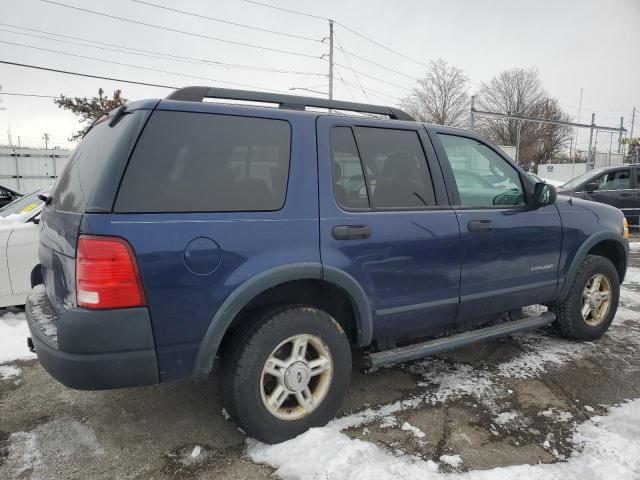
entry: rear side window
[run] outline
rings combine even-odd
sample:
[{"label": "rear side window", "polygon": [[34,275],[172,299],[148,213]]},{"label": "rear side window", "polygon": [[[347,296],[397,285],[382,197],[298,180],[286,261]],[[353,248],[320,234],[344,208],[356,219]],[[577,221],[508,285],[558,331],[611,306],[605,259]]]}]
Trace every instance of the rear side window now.
[{"label": "rear side window", "polygon": [[285,202],[290,156],[290,125],[285,121],[268,119],[199,113],[156,111],[152,115],[138,143],[125,173],[115,205],[114,211],[132,213],[260,211],[280,210]]}]

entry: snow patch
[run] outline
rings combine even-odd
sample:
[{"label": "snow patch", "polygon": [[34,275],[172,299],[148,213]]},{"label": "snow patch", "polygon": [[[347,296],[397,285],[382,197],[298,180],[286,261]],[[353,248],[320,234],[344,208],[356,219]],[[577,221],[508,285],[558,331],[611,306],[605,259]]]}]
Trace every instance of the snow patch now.
[{"label": "snow patch", "polygon": [[11,365],[0,365],[0,379],[5,380],[9,380],[18,378],[21,374],[21,369],[15,366]]},{"label": "snow patch", "polygon": [[426,435],[422,430],[417,427],[412,425],[409,423],[405,421],[402,426],[401,429],[404,431],[408,431],[412,433],[416,438],[424,438]]},{"label": "snow patch", "polygon": [[26,338],[30,335],[24,312],[5,311],[0,318],[0,364],[11,362],[17,360],[26,360],[35,358],[37,356],[28,350]]},{"label": "snow patch", "polygon": [[504,426],[512,423],[518,419],[520,415],[517,411],[508,411],[507,412],[503,412],[497,415],[493,420],[494,423],[501,426]]},{"label": "snow patch", "polygon": [[567,422],[573,418],[573,415],[569,412],[557,409],[550,408],[550,409],[541,412],[537,415],[552,419],[557,422]]},{"label": "snow patch", "polygon": [[397,426],[397,421],[395,417],[390,415],[389,416],[383,417],[380,423],[379,427],[382,429]]},{"label": "snow patch", "polygon": [[[294,439],[275,445],[266,445],[251,439],[247,439],[247,453],[254,462],[266,464],[276,469],[275,475],[284,480],[313,480],[326,477],[333,480],[364,479],[389,480],[401,478],[405,480],[444,480],[454,478],[449,474],[439,473],[437,463],[403,455],[394,455],[371,443],[356,439],[352,439],[330,427],[312,429]],[[579,449],[566,462],[530,465],[526,464],[487,470],[479,470],[456,474],[455,478],[461,480],[504,480],[521,479],[554,480],[561,478],[579,478],[583,480],[600,480],[606,478],[621,480],[637,480],[640,476],[640,398],[610,409],[608,416],[595,417],[579,426],[573,437],[573,442]],[[441,458],[442,462],[450,465],[449,461],[458,459]]]},{"label": "snow patch", "polygon": [[443,463],[451,466],[455,468],[459,467],[463,462],[461,457],[457,454],[453,455],[443,455],[439,457],[439,460]]},{"label": "snow patch", "polygon": [[640,241],[629,242],[629,247],[630,251],[640,251]]}]

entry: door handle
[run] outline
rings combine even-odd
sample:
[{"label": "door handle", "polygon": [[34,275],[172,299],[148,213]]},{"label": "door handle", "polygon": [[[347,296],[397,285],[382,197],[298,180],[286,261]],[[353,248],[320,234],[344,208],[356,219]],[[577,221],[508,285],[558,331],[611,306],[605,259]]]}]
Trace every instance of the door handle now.
[{"label": "door handle", "polygon": [[370,228],[366,225],[337,225],[332,230],[333,237],[337,240],[364,239],[368,238],[371,234]]},{"label": "door handle", "polygon": [[493,222],[490,220],[472,220],[468,222],[468,229],[471,233],[475,231],[480,232],[484,231],[487,232],[493,231]]}]

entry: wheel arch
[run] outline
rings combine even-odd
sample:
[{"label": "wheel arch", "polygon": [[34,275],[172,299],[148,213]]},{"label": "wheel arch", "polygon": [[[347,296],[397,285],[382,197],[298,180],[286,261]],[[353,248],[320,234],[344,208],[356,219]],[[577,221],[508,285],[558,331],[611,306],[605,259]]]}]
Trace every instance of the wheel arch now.
[{"label": "wheel arch", "polygon": [[242,313],[245,307],[271,290],[300,282],[314,282],[338,289],[348,298],[353,308],[354,336],[354,343],[359,346],[365,346],[372,342],[372,315],[366,295],[356,280],[345,272],[331,267],[323,269],[320,263],[309,262],[280,266],[266,271],[247,280],[234,290],[223,303],[213,317],[201,342],[192,372],[192,378],[197,379],[206,377],[210,373],[216,356],[225,336],[236,322],[244,320]]},{"label": "wheel arch", "polygon": [[603,231],[592,235],[584,241],[577,251],[572,260],[562,287],[558,295],[559,300],[565,298],[571,286],[572,280],[575,276],[580,265],[588,254],[598,255],[609,259],[615,267],[619,275],[620,283],[622,283],[624,279],[627,267],[628,249],[628,244],[620,234],[610,231]]}]

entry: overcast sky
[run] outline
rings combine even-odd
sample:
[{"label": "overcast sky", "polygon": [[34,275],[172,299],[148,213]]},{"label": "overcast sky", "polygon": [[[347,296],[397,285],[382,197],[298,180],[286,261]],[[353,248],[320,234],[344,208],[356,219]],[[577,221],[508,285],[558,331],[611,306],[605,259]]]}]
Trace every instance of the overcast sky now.
[{"label": "overcast sky", "polygon": [[[335,98],[392,104],[424,73],[423,64],[441,57],[464,70],[472,83],[471,92],[502,70],[514,67],[537,67],[548,93],[558,98],[568,113],[577,118],[580,89],[584,87],[582,119],[586,124],[593,111],[599,124],[617,125],[622,114],[629,129],[632,106],[640,106],[640,0],[547,0],[369,1],[325,0],[321,2],[259,0],[266,3],[331,18],[417,61],[395,55],[336,24],[336,64]],[[96,1],[64,0],[57,2],[196,34],[266,47],[259,49],[135,24],[66,8],[39,0],[0,0],[0,60],[171,86],[202,84],[221,87],[267,89],[287,91],[293,86],[326,92],[328,63],[319,57],[329,49],[318,41],[329,34],[326,20],[296,15],[237,0],[170,2],[166,0],[147,0],[151,3],[174,7],[212,17],[303,37],[297,38],[238,27],[156,8],[129,0]],[[58,109],[51,99],[0,95],[0,144],[6,144],[9,126],[15,144],[19,135],[23,144],[42,146],[42,132],[50,133],[53,145],[69,146],[65,139],[79,127],[73,114]],[[3,92],[46,95],[91,96],[101,87],[110,92],[120,87],[128,100],[165,97],[170,90],[60,74],[0,64],[0,83]],[[84,40],[64,39],[76,43],[99,42],[215,62],[302,72],[297,74],[241,69],[116,52],[50,40],[57,37],[16,27],[76,37]],[[42,50],[52,50],[128,64],[124,66]],[[341,53],[339,47],[381,66]],[[580,133],[580,144],[588,142],[588,131]],[[640,130],[640,113],[636,114],[636,135]],[[609,134],[601,134],[598,142],[609,142]],[[346,66],[370,76],[355,76]],[[277,52],[266,49],[277,49],[309,56]],[[136,66],[172,72],[168,73],[145,70]],[[21,32],[48,38],[36,38],[15,33]],[[358,84],[369,90],[366,98]]]}]

